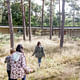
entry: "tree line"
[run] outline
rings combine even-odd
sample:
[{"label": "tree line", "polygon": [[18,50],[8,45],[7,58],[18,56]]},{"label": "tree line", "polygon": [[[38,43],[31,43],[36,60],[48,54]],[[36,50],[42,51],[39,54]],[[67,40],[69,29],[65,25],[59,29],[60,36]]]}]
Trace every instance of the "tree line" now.
[{"label": "tree line", "polygon": [[[13,33],[14,35],[13,29],[12,16],[10,6],[10,0],[7,0],[7,4],[8,14],[8,21],[10,29],[10,36],[11,48],[14,48],[14,37]],[[60,42],[60,46],[62,49],[63,45],[64,33],[64,29],[65,15],[65,0],[63,0],[62,5],[62,27],[60,24],[61,27],[60,32],[61,36],[60,34],[61,37]],[[25,18],[26,20],[25,15],[25,8],[23,2],[24,4],[23,0],[21,0],[21,5],[22,15],[23,29],[23,40],[26,40],[26,24],[25,21],[26,23]],[[50,39],[52,39],[52,24],[53,22],[52,15],[53,17],[52,13],[53,15],[52,11],[53,12],[52,8],[53,0],[50,0]],[[28,13],[29,17],[28,19],[29,21],[29,41],[31,41],[31,0],[28,1],[29,7],[29,15]],[[44,9],[44,0],[43,0],[42,11],[42,15],[43,17],[44,11],[43,13]],[[42,31],[43,29],[43,20],[44,18],[42,17]]]},{"label": "tree line", "polygon": [[[49,19],[50,15],[50,1],[48,0],[40,0],[42,1],[42,5],[39,5],[32,0],[31,3],[31,25],[34,26],[50,26],[49,21],[50,23],[50,17]],[[68,26],[80,26],[80,8],[79,4],[77,4],[79,0],[66,0],[65,2],[67,6],[68,4],[69,11],[65,10],[65,15],[66,19],[65,20],[65,24],[63,25]],[[13,23],[14,26],[21,26],[22,24],[22,18],[21,9],[21,5],[19,1],[17,0],[15,0],[15,2],[11,4],[11,8]],[[53,12],[53,28],[54,26],[59,27],[61,23],[60,21],[62,21],[61,19],[62,11],[61,7],[62,0],[53,0],[53,5],[52,3],[53,7],[52,5],[53,9],[52,8]],[[2,15],[2,23],[0,24],[4,25],[8,25],[8,18],[7,13],[8,15],[7,10],[7,9],[8,8],[4,7]],[[28,7],[29,9],[28,5],[28,0],[24,0],[27,2],[26,4],[24,4],[25,9],[26,23],[27,27],[29,25],[28,18],[28,12],[29,14]],[[45,11],[44,7],[48,7],[47,8]],[[57,4],[57,8],[56,10],[56,6]]]},{"label": "tree line", "polygon": [[[55,13],[54,8],[55,10],[55,5],[54,7],[55,1],[53,0],[48,1],[49,5],[48,3],[49,7],[48,5],[47,15],[46,12],[44,9],[44,4],[46,1],[47,0],[42,0],[42,6],[38,6],[36,3],[37,7],[35,7],[35,4],[30,0],[26,1],[29,3],[26,4],[25,5],[23,0],[20,1],[20,3],[13,3],[10,8],[10,0],[7,0],[7,9],[5,10],[9,11],[5,14],[7,14],[6,17],[8,19],[8,23],[10,27],[10,37],[11,45],[12,49],[14,46],[14,42],[13,29],[13,25],[23,25],[23,40],[26,40],[26,24],[28,25],[29,29],[29,34],[28,32],[29,36],[29,41],[31,41],[31,29],[32,23],[34,24],[35,23],[36,25],[36,21],[39,25],[40,24],[42,30],[43,30],[44,24],[45,23],[44,20],[46,20],[46,21],[50,27],[50,39],[52,39],[52,29],[54,24],[58,25],[60,28],[60,33],[59,31],[60,36],[59,34],[60,40],[60,45],[61,49],[63,47],[64,37],[64,27],[66,20],[65,16],[66,16],[65,6],[65,2],[67,1],[69,3],[71,2],[67,0],[66,1],[64,0],[62,0],[62,12],[61,9],[61,3],[60,5],[61,0],[58,0],[59,6],[59,13],[58,11],[59,15],[58,18],[56,18],[54,17]],[[73,7],[73,17],[72,21],[73,19],[73,24],[75,24],[75,13],[76,11],[79,7],[78,5],[76,10],[76,7],[74,9],[73,5],[72,5],[69,5]],[[71,0],[72,3],[71,4],[75,1],[73,0]],[[47,17],[49,19],[44,19]],[[76,5],[74,3],[74,5],[75,7]],[[27,5],[27,7],[24,6]],[[18,20],[19,22],[19,23],[17,22]],[[77,1],[79,0],[75,0]],[[41,9],[41,13],[40,11]],[[8,14],[8,18],[7,16]],[[27,14],[27,18],[26,16]],[[32,22],[34,21],[34,23]]]}]

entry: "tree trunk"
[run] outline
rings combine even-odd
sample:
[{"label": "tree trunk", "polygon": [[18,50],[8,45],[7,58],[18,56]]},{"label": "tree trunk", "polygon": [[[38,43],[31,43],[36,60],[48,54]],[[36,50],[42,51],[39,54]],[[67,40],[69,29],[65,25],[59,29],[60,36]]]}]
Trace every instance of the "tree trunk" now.
[{"label": "tree trunk", "polygon": [[[28,30],[26,25],[26,36],[28,36]],[[26,15],[25,17],[25,26],[26,24]],[[24,8],[24,13],[26,13],[25,9],[25,5]]]},{"label": "tree trunk", "polygon": [[21,3],[22,13],[23,25],[23,40],[26,40],[26,27],[25,18],[25,14],[24,7],[23,0],[21,0]]},{"label": "tree trunk", "polygon": [[31,0],[29,0],[29,41],[31,41]]},{"label": "tree trunk", "polygon": [[52,18],[53,20],[52,11],[52,0],[50,0],[50,39],[52,39],[52,27],[53,21]]},{"label": "tree trunk", "polygon": [[60,7],[61,9],[60,2],[61,4],[60,0],[59,1],[59,36],[60,38],[61,26],[61,12]]},{"label": "tree trunk", "polygon": [[73,10],[73,28],[75,25],[75,10]]},{"label": "tree trunk", "polygon": [[54,31],[53,27],[54,27],[53,23],[53,19],[54,13],[53,14],[54,9],[53,8],[54,2],[53,1],[55,0],[52,0],[52,37],[54,35],[53,32]]},{"label": "tree trunk", "polygon": [[64,38],[64,29],[65,17],[65,0],[62,0],[62,22],[61,31],[61,35],[60,44],[60,48],[64,47],[63,46]]},{"label": "tree trunk", "polygon": [[43,26],[44,22],[44,0],[42,0],[42,24],[41,28],[43,29],[44,25]]},{"label": "tree trunk", "polygon": [[13,30],[12,17],[10,6],[10,0],[7,0],[7,4],[8,12],[8,21],[10,29],[10,46],[13,50],[14,48],[14,41]]}]

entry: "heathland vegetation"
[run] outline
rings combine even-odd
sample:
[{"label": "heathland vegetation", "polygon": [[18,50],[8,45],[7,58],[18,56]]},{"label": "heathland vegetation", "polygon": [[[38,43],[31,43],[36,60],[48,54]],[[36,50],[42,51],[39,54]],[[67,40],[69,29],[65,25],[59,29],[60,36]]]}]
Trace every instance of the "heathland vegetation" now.
[{"label": "heathland vegetation", "polygon": [[[22,36],[18,35],[15,34],[15,44],[16,42],[15,48],[17,44],[20,43],[24,46],[25,54],[28,67],[29,66],[33,68],[34,70],[35,68],[35,72],[31,74],[28,74],[27,77],[28,80],[79,80],[80,74],[80,66],[79,68],[80,64],[80,43],[79,45],[80,39],[78,38],[74,38],[66,37],[65,35],[64,42],[64,47],[61,49],[60,50],[59,43],[60,42],[58,37],[56,36],[53,37],[51,41],[50,39],[49,41],[48,36],[42,36],[44,37],[37,36],[33,36],[32,41],[33,42],[29,42],[28,39],[24,42],[22,39],[23,39]],[[6,66],[4,62],[5,57],[8,55],[9,55],[10,46],[9,43],[9,35],[0,35],[0,80],[7,80]],[[32,56],[33,52],[36,45],[37,41],[41,41],[43,47],[44,47],[46,57],[42,59],[42,62],[40,70],[38,67],[37,61],[34,56],[33,58]]]},{"label": "heathland vegetation", "polygon": [[[35,1],[31,0],[22,0],[20,1],[16,0],[11,2],[11,0],[6,0],[8,1],[2,0],[0,0],[0,10],[2,11],[0,17],[1,19],[2,17],[1,25],[9,25],[10,33],[11,34],[1,34],[0,32],[0,80],[7,80],[6,66],[4,62],[5,57],[9,55],[10,48],[15,49],[17,45],[17,44],[21,44],[24,46],[24,50],[26,58],[27,65],[34,69],[35,71],[34,73],[28,74],[27,75],[27,79],[30,80],[80,80],[80,43],[80,38],[75,36],[74,37],[66,35],[64,37],[65,30],[64,32],[64,27],[67,26],[80,26],[80,11],[79,0],[57,0],[42,0],[42,4],[41,6],[33,2]],[[43,60],[40,68],[38,67],[37,60],[32,56],[35,46],[39,40],[44,48],[45,56],[46,57],[41,60]],[[39,36],[35,35],[32,34],[31,30],[31,26],[37,27],[36,26],[42,27],[41,28],[41,32]],[[15,34],[14,31],[14,26],[23,26],[22,30],[22,34]],[[44,26],[48,26],[50,28],[50,32],[49,36],[46,36],[41,34],[44,29]],[[59,35],[57,36],[51,33],[54,31],[53,28],[54,26],[58,27],[59,31]],[[48,8],[44,9],[45,5]],[[55,7],[59,5],[59,7],[57,8]],[[69,12],[68,10],[69,7]],[[28,26],[28,31],[27,29]],[[25,33],[27,32],[28,34]],[[62,8],[61,6],[62,4]],[[58,12],[57,10],[58,8]],[[28,38],[29,36],[29,40]],[[64,46],[63,44],[64,42]],[[66,7],[68,8],[65,8]]]}]

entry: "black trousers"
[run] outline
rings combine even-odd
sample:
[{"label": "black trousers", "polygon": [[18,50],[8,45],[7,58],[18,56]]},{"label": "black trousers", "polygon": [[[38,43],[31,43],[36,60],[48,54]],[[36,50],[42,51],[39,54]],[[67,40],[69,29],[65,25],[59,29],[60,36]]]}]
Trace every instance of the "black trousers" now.
[{"label": "black trousers", "polygon": [[9,70],[7,70],[8,78],[8,80],[12,80],[10,78],[11,71]]},{"label": "black trousers", "polygon": [[[8,71],[7,69],[8,79],[9,80],[18,80],[16,79],[11,79],[10,77],[11,71]],[[22,77],[22,80],[26,80],[26,74],[23,79]]]}]

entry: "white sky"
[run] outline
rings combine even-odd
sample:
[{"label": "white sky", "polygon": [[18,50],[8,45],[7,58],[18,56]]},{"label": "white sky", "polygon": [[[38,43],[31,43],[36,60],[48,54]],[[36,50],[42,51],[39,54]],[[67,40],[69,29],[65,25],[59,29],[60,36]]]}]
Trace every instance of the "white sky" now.
[{"label": "white sky", "polygon": [[33,3],[37,3],[38,5],[42,5],[42,0],[31,0],[35,2]]},{"label": "white sky", "polygon": [[[37,3],[38,5],[42,5],[42,0],[31,0],[35,2],[33,3]],[[65,6],[66,11],[69,12],[70,10],[70,8],[67,3]],[[59,5],[56,5],[56,9],[55,11],[56,13],[59,9]],[[62,5],[62,0],[61,2],[61,7]],[[44,9],[46,10],[46,6]],[[62,7],[61,8],[62,10]]]},{"label": "white sky", "polygon": [[[42,0],[32,0],[33,2],[39,4],[37,5],[42,5]],[[44,6],[44,9],[47,10],[47,7]]]}]

